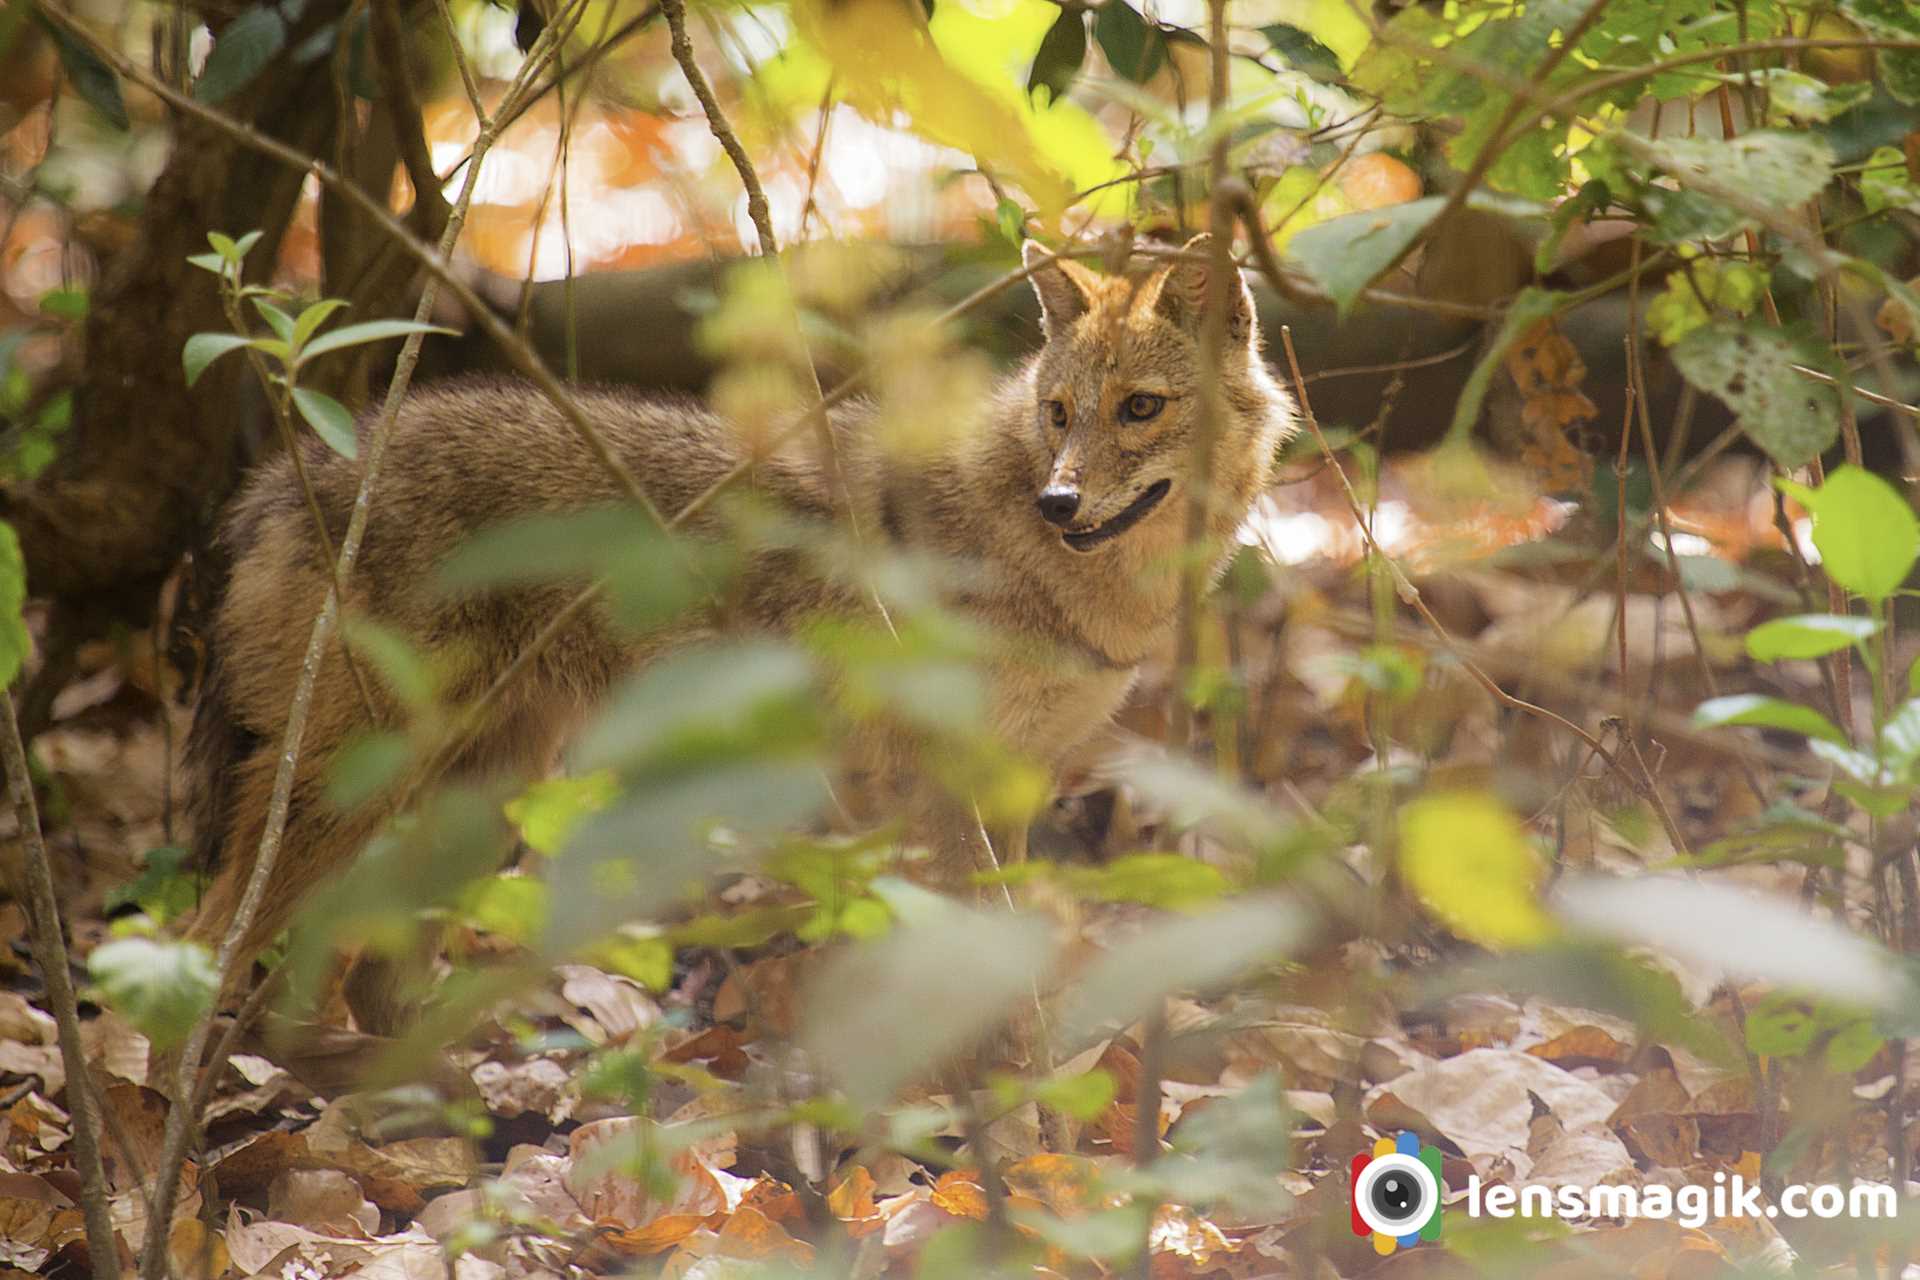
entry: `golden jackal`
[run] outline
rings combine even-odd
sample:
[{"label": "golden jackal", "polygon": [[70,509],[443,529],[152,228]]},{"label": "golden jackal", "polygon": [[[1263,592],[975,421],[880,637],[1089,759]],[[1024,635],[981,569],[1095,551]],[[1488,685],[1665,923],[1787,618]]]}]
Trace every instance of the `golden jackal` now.
[{"label": "golden jackal", "polygon": [[[1143,281],[1103,277],[1028,250],[1043,315],[1044,347],[996,388],[980,427],[910,460],[874,447],[871,410],[853,404],[833,415],[848,499],[866,535],[955,559],[979,571],[955,605],[1008,640],[986,672],[989,720],[1001,738],[1050,765],[1100,728],[1126,697],[1138,665],[1175,626],[1193,436],[1201,425],[1199,336],[1208,273],[1205,237]],[[449,696],[467,700],[487,688],[572,591],[563,585],[494,590],[481,599],[451,599],[432,588],[436,568],[469,536],[492,523],[612,504],[621,494],[560,415],[531,385],[470,381],[423,390],[407,399],[392,430],[393,460],[372,490],[372,516],[345,606],[402,634],[422,648],[468,654]],[[294,468],[284,456],[257,470],[232,505],[222,532],[234,565],[210,635],[210,660],[189,743],[199,852],[216,874],[194,928],[207,941],[225,936],[255,856],[308,630],[328,584]],[[368,727],[364,703],[336,644],[321,670],[273,883],[245,946],[251,955],[285,926],[303,895],[347,866],[385,817],[376,805],[345,812],[327,802],[322,779],[344,743]],[[466,770],[538,770],[613,683],[663,646],[660,638],[635,638],[588,610],[529,667],[459,765]],[[1251,296],[1238,274],[1231,283],[1207,534],[1215,568],[1224,565],[1236,529],[1269,479],[1272,454],[1293,427],[1292,404],[1263,364]],[[730,424],[690,404],[582,388],[577,400],[662,512],[670,517],[736,463],[742,449]],[[862,610],[857,594],[798,572],[792,556],[749,556],[733,617],[743,626],[782,631],[823,612]],[[831,489],[815,457],[780,453],[755,470],[762,496],[802,515],[832,516]],[[314,443],[303,458],[336,541],[354,501],[360,468]],[[934,800],[911,818],[952,872],[966,870],[970,824]],[[852,743],[860,767],[916,773],[900,743]],[[907,776],[888,789],[916,798],[926,790]],[[695,535],[720,530],[704,513],[689,524]],[[390,724],[402,718],[390,704],[376,708]],[[937,813],[959,830],[931,830]],[[376,701],[390,697],[369,671]]]}]

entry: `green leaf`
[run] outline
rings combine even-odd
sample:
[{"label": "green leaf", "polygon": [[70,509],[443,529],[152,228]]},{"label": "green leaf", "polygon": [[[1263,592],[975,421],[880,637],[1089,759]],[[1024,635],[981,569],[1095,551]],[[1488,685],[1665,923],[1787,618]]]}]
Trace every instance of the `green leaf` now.
[{"label": "green leaf", "polygon": [[1878,632],[1881,624],[1874,619],[1850,615],[1810,614],[1775,619],[1754,628],[1746,638],[1747,653],[1757,661],[1802,660],[1821,657],[1865,640]]},{"label": "green leaf", "polygon": [[462,892],[458,909],[472,926],[521,944],[532,942],[545,929],[550,909],[547,884],[531,876],[502,873],[471,882]]},{"label": "green leaf", "polygon": [[1841,1075],[1850,1075],[1866,1067],[1885,1043],[1885,1038],[1869,1019],[1850,1020],[1832,1031],[1826,1045],[1823,1057],[1828,1070]]},{"label": "green leaf", "polygon": [[296,350],[300,349],[313,335],[332,313],[348,304],[344,299],[320,299],[303,309],[292,328],[290,340]]},{"label": "green leaf", "polygon": [[89,292],[83,287],[53,289],[42,295],[37,304],[42,314],[58,319],[79,320],[86,318],[89,306]]},{"label": "green leaf", "polygon": [[161,925],[185,915],[198,905],[201,892],[200,878],[192,868],[189,850],[176,846],[162,846],[148,850],[142,860],[139,874],[131,881],[116,887],[107,894],[104,905],[109,912],[123,906],[135,906]]},{"label": "green leaf", "polygon": [[1065,879],[1072,889],[1092,900],[1133,902],[1169,910],[1189,910],[1224,897],[1230,886],[1217,868],[1182,854],[1143,853],[1124,856],[1100,867],[1068,869]]},{"label": "green leaf", "polygon": [[1775,483],[1809,510],[1813,521],[1812,539],[1828,576],[1843,588],[1876,603],[1887,599],[1904,584],[1920,551],[1920,523],[1904,496],[1882,477],[1850,463],[1835,469],[1817,491],[1781,479]]},{"label": "green leaf", "polygon": [[1817,739],[1809,741],[1808,748],[1811,754],[1838,769],[1854,781],[1869,787],[1880,788],[1889,784],[1890,776],[1875,756],[1841,743]]},{"label": "green leaf", "polygon": [[819,967],[804,999],[800,1039],[812,1056],[844,1089],[849,1103],[865,1112],[878,1109],[905,1082],[966,1046],[1032,998],[1034,980],[1047,967],[1053,951],[1049,927],[1040,919],[965,908],[901,885],[893,895],[906,923],[886,937],[831,953]]},{"label": "green leaf", "polygon": [[1156,922],[1132,935],[1084,967],[1063,1003],[1065,1043],[1079,1046],[1111,1025],[1128,1025],[1159,1005],[1160,998],[1178,991],[1215,989],[1256,965],[1286,957],[1310,935],[1313,921],[1295,902],[1273,896],[1249,896],[1213,911]]},{"label": "green leaf", "polygon": [[1868,212],[1876,213],[1892,208],[1920,209],[1920,193],[1910,181],[1904,153],[1898,148],[1885,145],[1874,148],[1858,178],[1861,197]]},{"label": "green leaf", "polygon": [[248,232],[241,236],[234,244],[233,253],[236,260],[243,260],[258,241],[262,239],[264,232],[257,229]]},{"label": "green leaf", "polygon": [[1080,1074],[1052,1077],[1033,1086],[1032,1094],[1038,1101],[1083,1122],[1090,1122],[1104,1112],[1117,1097],[1117,1083],[1111,1074],[1103,1069],[1098,1068]]},{"label": "green leaf", "polygon": [[601,769],[576,777],[565,777],[536,781],[504,807],[505,816],[519,831],[527,846],[548,857],[559,853],[568,838],[584,819],[603,810],[617,798],[620,790],[617,777],[611,770]]},{"label": "green leaf", "polygon": [[1137,83],[1146,82],[1158,69],[1165,56],[1165,43],[1156,25],[1151,25],[1125,0],[1107,0],[1096,12],[1093,33],[1109,63],[1117,74]]},{"label": "green leaf", "polygon": [[116,73],[90,48],[56,25],[36,14],[43,28],[53,40],[61,65],[74,92],[101,115],[114,129],[128,131],[130,123]]},{"label": "green leaf", "polygon": [[[1048,103],[1057,102],[1064,97],[1084,61],[1087,45],[1085,18],[1081,10],[1069,4],[1061,9],[1060,14],[1043,38],[1030,71],[1026,87],[1029,94],[1042,87],[1048,90]],[[1011,237],[1018,242],[1017,234]]]},{"label": "green leaf", "polygon": [[226,234],[216,230],[209,230],[206,235],[209,244],[223,260],[230,263],[240,261],[240,255],[235,240]]},{"label": "green leaf", "polygon": [[1895,770],[1903,772],[1920,757],[1920,697],[1903,702],[1888,718],[1880,733],[1880,753],[1883,761]]},{"label": "green leaf", "polygon": [[1711,321],[1709,306],[1741,316],[1749,315],[1765,292],[1766,276],[1751,264],[1698,259],[1668,276],[1663,292],[1650,301],[1645,319],[1663,345],[1672,346]]},{"label": "green leaf", "polygon": [[1643,874],[1627,880],[1585,875],[1565,882],[1555,894],[1555,908],[1569,926],[1626,944],[1648,946],[1677,958],[1692,971],[1768,982],[1876,1009],[1900,1007],[1912,994],[1893,957],[1878,945],[1831,920],[1810,914],[1797,902],[1725,884]]},{"label": "green leaf", "polygon": [[1537,895],[1545,874],[1545,864],[1518,819],[1492,796],[1478,792],[1433,792],[1411,802],[1401,813],[1400,869],[1410,889],[1432,912],[1463,938],[1494,948],[1538,943],[1552,935],[1551,922],[1538,905]]},{"label": "green leaf", "polygon": [[255,295],[250,299],[277,337],[291,347],[296,322],[284,309],[264,297]]},{"label": "green leaf", "polygon": [[1780,699],[1754,694],[1738,694],[1711,699],[1697,707],[1693,722],[1703,727],[1742,725],[1777,728],[1802,734],[1808,737],[1842,743],[1847,741],[1845,734],[1814,709]]},{"label": "green leaf", "polygon": [[663,937],[620,934],[596,944],[586,952],[586,958],[605,970],[633,979],[651,992],[663,994],[672,988],[674,953],[673,945]]},{"label": "green leaf", "polygon": [[1288,66],[1318,79],[1329,79],[1339,76],[1341,69],[1338,57],[1322,43],[1298,27],[1283,23],[1261,26],[1260,31],[1267,39],[1271,48],[1285,60]]},{"label": "green leaf", "polygon": [[[1905,40],[1920,39],[1920,11],[1908,0],[1841,0],[1840,10],[1868,34],[1884,39]],[[1877,56],[1881,80],[1890,95],[1908,105],[1920,104],[1920,49],[1879,49]]]},{"label": "green leaf", "polygon": [[183,347],[183,364],[187,386],[192,387],[212,362],[223,355],[248,345],[252,340],[244,335],[221,333],[199,333],[190,336]]},{"label": "green leaf", "polygon": [[211,955],[203,945],[187,941],[161,942],[144,938],[130,938],[109,942],[92,951],[88,969],[110,1004],[149,1038],[155,1048],[164,1050],[182,1043],[197,1020],[211,1007],[219,982]]},{"label": "green leaf", "polygon": [[347,408],[331,397],[310,388],[296,387],[292,390],[292,400],[302,416],[329,447],[348,460],[356,459],[358,448],[353,416]]},{"label": "green leaf", "polygon": [[1836,442],[1840,427],[1839,398],[1834,388],[1796,374],[1790,366],[1800,364],[1818,368],[1829,362],[1827,356],[1807,342],[1763,323],[1719,320],[1693,331],[1672,350],[1675,363],[1690,384],[1721,399],[1736,414],[1745,432],[1785,469],[1802,466]]},{"label": "green leaf", "polygon": [[9,523],[0,520],[0,692],[12,684],[32,648],[32,642],[23,615],[26,598],[26,569],[17,533]]},{"label": "green leaf", "polygon": [[224,275],[229,264],[216,252],[208,253],[189,255],[186,260],[192,265],[216,275]]},{"label": "green leaf", "polygon": [[1742,196],[1775,208],[1800,206],[1820,193],[1832,177],[1833,155],[1825,140],[1808,133],[1758,130],[1727,139],[1674,137],[1640,142],[1635,148],[1685,184],[1689,179],[1738,192]]},{"label": "green leaf", "polygon": [[437,684],[434,673],[425,656],[402,632],[368,617],[355,615],[348,618],[343,625],[347,640],[354,654],[370,659],[384,683],[412,713],[422,714],[430,708],[435,697]]},{"label": "green leaf", "polygon": [[1811,1048],[1820,1027],[1813,1013],[1802,1002],[1786,996],[1774,995],[1764,999],[1748,1012],[1744,1029],[1747,1046],[1755,1053],[1771,1057],[1797,1058]]},{"label": "green leaf", "polygon": [[287,26],[278,9],[266,4],[243,12],[221,30],[193,89],[193,96],[204,104],[217,104],[248,85],[286,44]]},{"label": "green leaf", "polygon": [[301,356],[304,360],[338,349],[418,333],[456,335],[457,331],[444,327],[407,320],[390,319],[363,322],[336,329],[322,335],[306,346]]},{"label": "green leaf", "polygon": [[1756,87],[1763,87],[1770,109],[1803,121],[1826,122],[1868,100],[1873,92],[1869,83],[1845,83],[1829,85],[1813,76],[1783,68],[1767,68],[1751,72]]},{"label": "green leaf", "polygon": [[1441,209],[1445,197],[1428,197],[1399,205],[1340,216],[1300,231],[1289,242],[1288,255],[1335,300],[1340,315],[1343,319],[1362,291],[1415,241]]}]

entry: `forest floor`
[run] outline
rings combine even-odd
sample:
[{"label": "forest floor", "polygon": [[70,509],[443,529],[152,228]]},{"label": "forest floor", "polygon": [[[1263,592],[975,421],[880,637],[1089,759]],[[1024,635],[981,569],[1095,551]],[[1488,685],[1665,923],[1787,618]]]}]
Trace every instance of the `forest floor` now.
[{"label": "forest floor", "polygon": [[[910,1274],[935,1232],[988,1214],[988,1191],[971,1150],[949,1166],[861,1148],[832,1163],[824,1197],[795,1188],[792,1147],[728,1127],[724,1084],[772,1070],[758,1032],[792,1027],[795,992],[823,949],[786,941],[740,953],[684,953],[669,992],[582,963],[562,967],[447,1052],[472,1089],[464,1109],[338,1093],[295,1078],[265,1040],[227,1065],[170,1241],[180,1275],[510,1277],[654,1271],[675,1277],[720,1275],[726,1258],[809,1264],[830,1255],[858,1276]],[[1427,969],[1469,963],[1477,951],[1430,924],[1389,939],[1354,932],[1307,955],[1282,981],[1224,999],[1173,1002],[1159,1129],[1170,1136],[1277,1069],[1291,1115],[1292,1170],[1261,1212],[1160,1208],[1150,1238],[1153,1277],[1418,1277],[1474,1274],[1470,1257],[1523,1274],[1676,1277],[1834,1260],[1851,1225],[1718,1216],[1706,1221],[1469,1222],[1457,1205],[1469,1176],[1524,1185],[1712,1185],[1715,1175],[1884,1178],[1891,1161],[1885,1100],[1913,1087],[1885,1048],[1848,1077],[1833,1123],[1763,1169],[1798,1116],[1756,1065],[1713,1063],[1596,1009],[1486,987],[1433,997],[1417,985]],[[1684,719],[1708,691],[1695,637],[1659,557],[1635,556],[1622,587],[1612,566],[1568,548],[1567,510],[1531,499],[1510,511],[1449,509],[1421,476],[1388,472],[1375,531],[1479,663],[1511,690],[1600,732],[1608,716],[1633,724],[1684,841],[1697,852],[1736,832],[1764,806],[1732,759]],[[1377,605],[1339,488],[1326,473],[1277,490],[1255,526],[1282,570],[1231,614],[1227,631],[1249,694],[1231,765],[1276,805],[1310,818],[1360,772],[1417,756],[1427,776],[1486,783],[1527,762],[1570,753],[1551,727],[1492,703],[1401,609],[1394,650],[1418,665],[1421,696],[1397,704],[1384,763],[1359,668]],[[45,813],[78,964],[112,932],[123,893],[152,853],[186,843],[183,797],[170,777],[189,715],[150,635],[89,649],[36,744]],[[60,1055],[17,903],[0,910],[0,1275],[80,1273],[85,1251]],[[1756,687],[1749,662],[1730,638],[1773,608],[1791,575],[1751,461],[1716,463],[1676,527],[1704,568],[1689,602],[1723,692]],[[1030,1102],[1005,1113],[985,1133],[1011,1202],[1081,1216],[1093,1173],[1132,1161],[1142,1043],[1138,1027],[1096,1043],[1060,1073],[1104,1067],[1118,1087],[1093,1115],[1044,1119]],[[121,1240],[136,1252],[147,1232],[142,1193],[166,1112],[143,1037],[110,1012],[84,1004],[86,1043],[111,1120],[107,1164]],[[1442,1244],[1381,1255],[1348,1228],[1349,1162],[1403,1127],[1439,1140],[1452,1199]],[[1540,808],[1561,869],[1641,870],[1678,852],[1626,788],[1588,769]],[[1071,862],[1172,844],[1152,807],[1102,789],[1091,765],[1038,846]],[[646,1122],[707,1122],[706,1137],[676,1152],[667,1184],[647,1184],[607,1157]],[[620,1044],[643,1046],[660,1073],[641,1118],[596,1092],[586,1064]],[[1694,1017],[1735,1029],[1759,993],[1669,961]],[[1084,905],[1068,926],[1088,953],[1136,928],[1142,907]],[[1134,743],[1162,735],[1165,668],[1149,676],[1117,734]],[[1798,897],[1810,870],[1784,861],[1704,872]],[[1058,1274],[1101,1275],[1102,1265],[1057,1254]],[[737,883],[714,904],[745,908],[759,890]],[[1192,833],[1176,846],[1202,860],[1224,855]],[[1353,849],[1353,875],[1376,877],[1364,848]]]}]

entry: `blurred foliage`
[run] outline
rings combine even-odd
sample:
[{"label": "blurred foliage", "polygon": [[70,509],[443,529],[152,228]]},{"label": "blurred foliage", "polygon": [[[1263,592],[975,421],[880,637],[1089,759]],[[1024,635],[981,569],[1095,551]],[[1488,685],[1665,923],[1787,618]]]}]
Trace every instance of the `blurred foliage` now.
[{"label": "blurred foliage", "polygon": [[[1444,1022],[1476,993],[1530,994],[1583,1013],[1559,1063],[1641,1071],[1660,1054],[1747,1090],[1731,1149],[1701,1140],[1729,1111],[1686,1111],[1695,1145],[1657,1156],[1616,1097],[1638,1167],[1703,1176],[1765,1158],[1771,1176],[1897,1179],[1913,1170],[1903,1100],[1920,916],[1911,820],[1920,780],[1920,663],[1900,637],[1920,532],[1907,492],[1861,464],[1868,448],[1911,459],[1920,303],[1920,23],[1899,0],[1349,4],[1336,0],[1235,0],[1217,112],[1205,11],[1193,4],[800,0],[696,10],[701,46],[767,184],[790,264],[743,263],[701,305],[700,344],[724,365],[711,397],[758,460],[811,391],[810,351],[867,368],[881,446],[909,457],[981,426],[992,372],[863,233],[968,238],[1005,269],[1023,239],[1113,256],[1206,222],[1214,144],[1249,200],[1289,285],[1362,322],[1396,289],[1478,317],[1450,449],[1501,414],[1521,433],[1483,459],[1443,453],[1420,478],[1447,528],[1524,553],[1568,605],[1526,608],[1537,646],[1494,674],[1520,692],[1488,714],[1474,648],[1432,638],[1389,529],[1397,493],[1362,422],[1327,463],[1370,534],[1338,571],[1304,585],[1265,542],[1203,604],[1189,670],[1154,654],[1149,699],[1185,699],[1203,727],[1192,742],[1141,742],[1155,718],[1097,776],[1113,814],[1079,860],[1007,856],[966,903],[924,888],[908,817],[851,813],[831,781],[838,748],[870,724],[910,727],[958,812],[991,828],[1047,826],[1053,778],[990,727],[980,670],[1000,642],[956,614],[973,566],[930,562],[748,500],[716,502],[703,538],[673,537],[625,506],[501,524],[476,535],[423,587],[455,600],[490,590],[604,584],[607,617],[649,652],[575,735],[561,776],[433,785],[303,912],[285,947],[286,1013],[312,1016],[343,949],[407,965],[445,943],[450,970],[418,985],[419,1028],[384,1052],[384,1079],[427,1078],[434,1055],[493,1036],[534,1057],[516,1005],[570,966],[638,985],[661,1021],[573,1042],[587,1091],[633,1113],[601,1151],[570,1129],[569,1195],[608,1173],[651,1210],[642,1227],[594,1226],[602,1269],[679,1248],[668,1274],[700,1274],[699,1231],[756,1230],[753,1274],[889,1274],[1253,1275],[1259,1250],[1357,1275],[1376,1260],[1339,1253],[1341,1161],[1403,1125],[1464,1150],[1440,1099],[1415,1093],[1437,1062],[1492,1050],[1489,1033]],[[637,7],[594,0],[562,46],[575,81],[533,109],[487,172],[464,254],[509,279],[750,246],[730,168],[654,36],[598,47]],[[166,113],[63,29],[19,20],[0,28],[0,75],[47,67],[45,93],[7,98],[0,203],[0,468],[24,486],[59,456],[84,382],[89,283],[139,224],[140,184],[88,177],[164,140]],[[1575,441],[1594,419],[1588,371],[1561,330],[1614,303],[1631,317],[1628,408],[1649,415],[1645,362],[1666,351],[1691,403],[1714,401],[1754,452],[1761,553],[1682,554],[1676,451],[1605,471]],[[353,412],[300,379],[306,360],[431,328],[389,318],[337,324],[314,201],[276,263],[245,264],[258,237],[205,229],[231,331],[186,337],[178,377],[243,352],[271,409],[355,458]],[[384,110],[361,6],[312,25],[302,0],[240,7],[212,32],[186,11],[129,3],[112,39],[144,54],[177,36],[194,57],[165,69],[200,102],[240,110],[275,67],[331,59],[343,101]],[[138,911],[89,957],[96,997],[164,1050],[212,1008],[221,981],[204,946],[161,938],[192,899],[172,846],[154,850],[114,907]],[[444,655],[354,617],[347,633],[408,716],[336,761],[328,804],[375,804],[430,770],[463,721]],[[775,636],[719,637],[748,554],[782,556],[860,606]],[[426,6],[416,31],[424,140],[450,178],[474,131],[457,62]],[[1754,770],[1752,805],[1696,841],[1658,756],[1664,739],[1708,741],[1719,776]],[[462,2],[448,10],[484,97],[552,12]],[[753,1204],[707,1148],[720,1118],[812,1213]],[[30,648],[18,541],[0,524],[0,669],[11,680]],[[519,1202],[474,1215],[461,1248],[568,1234]],[[1628,627],[1698,658],[1703,685],[1649,683]],[[1426,544],[1404,558],[1422,584],[1518,560]],[[890,1256],[871,1167],[926,1210]],[[1303,793],[1300,743],[1321,730],[1347,754]],[[1267,1033],[1308,1038],[1322,1057],[1228,1058]],[[1495,276],[1494,256],[1523,264],[1510,288],[1455,297],[1439,279]],[[1311,686],[1321,724],[1269,725],[1281,695]],[[725,1031],[740,1064],[676,1054],[690,1037]],[[1362,1029],[1386,1026],[1405,1055],[1362,1067]],[[1503,1275],[1499,1242],[1467,1236],[1456,1256]],[[450,1107],[431,1114],[483,1142],[493,1123]],[[1551,540],[1526,521],[1562,502],[1575,514]],[[1848,1245],[1807,1238],[1809,1266],[1837,1264]],[[1714,674],[1744,661],[1755,690],[1720,691]],[[1573,595],[1602,604],[1602,625],[1580,629]]]}]

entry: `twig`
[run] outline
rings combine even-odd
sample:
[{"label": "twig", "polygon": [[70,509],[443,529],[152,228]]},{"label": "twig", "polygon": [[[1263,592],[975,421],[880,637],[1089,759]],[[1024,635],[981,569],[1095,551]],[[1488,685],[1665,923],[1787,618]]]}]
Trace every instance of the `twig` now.
[{"label": "twig", "polygon": [[[1212,147],[1209,164],[1209,237],[1199,350],[1198,424],[1190,446],[1189,485],[1178,609],[1176,670],[1178,677],[1172,709],[1171,737],[1178,746],[1190,747],[1194,723],[1188,688],[1197,666],[1201,603],[1211,579],[1211,566],[1201,554],[1209,534],[1215,502],[1213,479],[1215,446],[1226,404],[1221,369],[1227,346],[1227,314],[1232,290],[1240,286],[1232,260],[1232,235],[1237,192],[1229,191],[1228,130],[1220,129]],[[1218,121],[1225,107],[1228,60],[1225,0],[1210,0],[1210,53],[1209,120]]]},{"label": "twig", "polygon": [[[1521,123],[1538,89],[1575,49],[1602,16],[1610,0],[1593,0],[1576,21],[1562,33],[1560,43],[1549,50],[1525,81],[1532,93],[1514,92],[1467,171],[1448,193],[1444,203],[1428,225],[1436,227],[1463,206],[1510,143],[1540,118],[1538,110]],[[1416,236],[1375,275],[1383,275],[1404,260],[1421,238]]]},{"label": "twig", "polygon": [[443,24],[451,53],[459,73],[471,109],[477,121],[485,119],[487,115],[473,70],[465,52],[447,0],[434,0]]},{"label": "twig", "polygon": [[1393,580],[1398,596],[1420,615],[1450,653],[1482,688],[1500,704],[1544,719],[1568,731],[1611,767],[1619,767],[1616,758],[1588,731],[1555,712],[1508,693],[1473,661],[1425,602],[1419,590],[1378,543],[1351,482],[1338,463],[1311,410],[1289,327],[1281,326],[1281,337],[1299,404],[1300,417],[1314,437],[1330,468],[1340,481],[1352,515],[1368,547],[1380,560]]},{"label": "twig", "polygon": [[[1703,680],[1710,698],[1720,697],[1720,686],[1711,662],[1705,651],[1697,618],[1675,548],[1669,505],[1651,427],[1643,360],[1634,331],[1626,337],[1626,360],[1630,385],[1638,390],[1632,398],[1636,406],[1639,432],[1646,457],[1655,511],[1660,527],[1668,563]],[[1742,762],[1742,773],[1749,790],[1763,807],[1767,801],[1766,791],[1750,763]]]},{"label": "twig", "polygon": [[[1134,1092],[1135,1112],[1132,1136],[1135,1169],[1145,1169],[1157,1160],[1160,1154],[1159,1116],[1161,1111],[1164,1079],[1167,1064],[1168,1032],[1165,1003],[1162,998],[1142,1021],[1138,1081]],[[1153,1219],[1149,1216],[1148,1237],[1144,1242],[1134,1270],[1136,1280],[1150,1280],[1153,1275],[1151,1237]]]},{"label": "twig", "polygon": [[435,173],[424,133],[420,102],[407,67],[407,47],[400,16],[401,0],[370,0],[370,32],[375,74],[388,111],[390,128],[414,193],[414,209],[418,214],[423,235],[439,236],[451,212]]},{"label": "twig", "polygon": [[[11,694],[0,691],[0,752],[23,846],[29,894],[28,911],[34,947],[57,1025],[61,1055],[68,1082],[68,1101],[76,1159],[82,1182],[82,1207],[94,1280],[118,1280],[121,1271],[99,1143],[98,1118],[87,1082],[89,1078],[55,886],[37,810],[32,781]],[[150,1221],[150,1230],[165,1239],[165,1227]]]},{"label": "twig", "polygon": [[[416,330],[404,340],[380,415],[370,430],[359,488],[327,593],[312,628],[288,714],[262,834],[249,876],[215,960],[220,990],[227,990],[247,949],[252,928],[273,877],[289,813],[303,736],[329,639],[344,602],[335,588],[349,580],[370,515],[371,493],[381,471],[392,427],[417,363],[424,333]],[[198,1091],[196,1077],[213,1024],[213,1009],[188,1034],[171,1092],[175,1104],[166,1121],[155,1197],[155,1221],[169,1222],[189,1144],[199,1120],[191,1102]],[[459,238],[477,184],[483,158],[498,135],[491,120],[483,123],[462,188],[445,225],[434,261],[444,262]],[[167,1272],[167,1232],[163,1229],[150,1232],[139,1263],[143,1280],[163,1280]],[[558,40],[556,23],[543,32],[522,73],[524,83]],[[439,289],[432,277],[423,288],[414,319],[422,325],[431,316]]]},{"label": "twig", "polygon": [[[337,571],[336,554],[317,495],[307,470],[291,416],[290,403],[291,381],[277,387],[262,352],[250,345],[243,349],[268,404],[284,449],[293,466],[308,512],[322,563],[328,566],[334,589],[344,601],[345,592]],[[354,682],[371,725],[377,728],[381,722],[371,690],[364,673],[350,646],[343,636],[340,647],[342,656]],[[235,294],[228,289],[224,277],[221,283],[221,300],[230,325],[236,334],[245,334],[249,331]]]},{"label": "twig", "polygon": [[[772,270],[784,272],[772,226],[767,198],[754,166],[733,129],[697,61],[686,29],[685,0],[661,0],[661,8],[669,24],[671,52],[706,116],[711,133],[728,156],[746,192],[748,216],[755,229],[762,256]],[[845,513],[857,540],[860,536],[859,524],[848,493],[847,480],[833,438],[831,421],[823,414],[816,419],[816,434],[822,465],[826,468],[834,506]],[[822,391],[799,320],[796,301],[790,300],[793,335],[814,401],[820,400]]]}]

